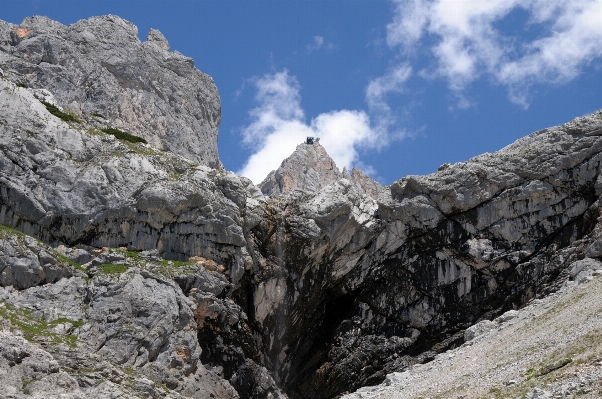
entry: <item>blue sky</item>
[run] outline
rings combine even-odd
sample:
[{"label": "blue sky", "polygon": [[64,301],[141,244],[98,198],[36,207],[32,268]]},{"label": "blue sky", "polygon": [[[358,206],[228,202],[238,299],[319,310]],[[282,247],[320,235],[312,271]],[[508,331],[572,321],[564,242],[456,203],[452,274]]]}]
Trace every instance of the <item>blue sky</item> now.
[{"label": "blue sky", "polygon": [[306,134],[318,135],[339,167],[357,165],[387,185],[404,175],[432,173],[444,162],[459,162],[484,152],[492,152],[531,132],[601,109],[602,0],[448,0],[232,1],[120,1],[0,0],[0,19],[17,24],[26,16],[45,15],[67,25],[94,15],[115,14],[136,24],[142,41],[151,27],[161,30],[173,49],[193,58],[198,69],[214,77],[223,104],[219,141],[220,158],[228,170],[244,173],[257,183],[289,154]]}]

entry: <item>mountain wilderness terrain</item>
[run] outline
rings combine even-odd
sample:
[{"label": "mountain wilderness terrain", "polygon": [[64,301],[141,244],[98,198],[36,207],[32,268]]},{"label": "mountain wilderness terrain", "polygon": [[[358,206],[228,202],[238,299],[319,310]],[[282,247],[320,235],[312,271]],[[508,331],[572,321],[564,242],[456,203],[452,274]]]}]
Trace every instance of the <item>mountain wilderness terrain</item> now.
[{"label": "mountain wilderness terrain", "polygon": [[151,29],[145,42],[140,42],[134,24],[112,15],[85,19],[68,27],[44,17],[26,18],[20,26],[0,21],[0,392],[8,398],[257,398],[328,399],[361,389],[351,397],[520,397],[541,398],[562,395],[598,395],[602,355],[599,351],[599,273],[602,254],[602,216],[600,212],[602,144],[602,111],[533,133],[498,151],[443,167],[428,176],[406,176],[384,188],[357,170],[340,172],[320,144],[303,144],[257,187],[250,180],[224,170],[216,151],[221,102],[212,79],[196,69],[191,59],[172,51],[162,33]]}]

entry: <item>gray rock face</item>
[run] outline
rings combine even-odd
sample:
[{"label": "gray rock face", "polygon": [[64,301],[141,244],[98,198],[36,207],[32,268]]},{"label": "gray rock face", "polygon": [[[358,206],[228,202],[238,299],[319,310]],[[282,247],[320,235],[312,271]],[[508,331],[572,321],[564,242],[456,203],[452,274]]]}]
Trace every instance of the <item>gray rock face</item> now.
[{"label": "gray rock face", "polygon": [[[534,297],[553,290],[570,277],[572,263],[597,252],[586,252],[599,233],[598,178],[600,173],[602,112],[556,127],[537,132],[493,154],[486,154],[426,176],[408,176],[387,187],[374,202],[346,180],[339,180],[313,195],[291,191],[282,198],[271,198],[267,215],[275,215],[258,226],[254,234],[265,237],[259,253],[268,255],[264,280],[254,291],[255,316],[265,327],[265,331],[278,331],[277,335],[263,335],[278,381],[292,397],[326,398],[355,387],[381,381],[387,373],[432,358],[435,354],[464,341],[464,329],[483,319],[491,319],[509,309],[518,308]],[[283,326],[280,320],[292,318],[292,322]]]},{"label": "gray rock face", "polygon": [[[426,176],[407,176],[369,196],[356,172],[344,177],[317,146],[302,145],[273,175],[271,189],[286,191],[267,198],[247,179],[194,163],[180,156],[122,140],[100,131],[113,122],[82,113],[79,122],[60,120],[39,101],[34,90],[17,86],[11,79],[22,78],[10,72],[0,84],[0,223],[38,238],[4,238],[0,256],[3,289],[0,295],[3,322],[53,358],[61,370],[48,372],[24,388],[57,390],[72,386],[92,396],[100,391],[123,396],[197,397],[206,391],[218,398],[251,397],[329,398],[358,387],[382,381],[387,373],[406,369],[464,341],[464,330],[481,320],[511,317],[506,311],[519,308],[535,297],[547,294],[573,278],[578,284],[599,273],[601,219],[599,197],[602,192],[602,111],[535,133],[495,153],[482,155]],[[15,48],[26,42],[29,33],[12,27],[0,41]],[[55,265],[59,253],[86,263],[80,267]],[[35,26],[44,31],[68,29],[39,18]],[[157,52],[165,42],[154,32],[147,46]],[[60,106],[69,106],[49,89]]]},{"label": "gray rock face", "polygon": [[488,320],[484,320],[470,327],[465,331],[464,336],[464,341],[470,341],[480,336],[485,334],[492,329],[496,327],[496,323]]},{"label": "gray rock face", "polygon": [[2,188],[0,195],[0,223],[17,227],[48,242],[75,243],[96,246],[126,246],[134,250],[157,249],[166,256],[174,258],[196,255],[227,262],[227,267],[232,274],[240,274],[252,261],[247,252],[244,234],[245,220],[253,220],[253,211],[245,211],[246,197],[262,199],[261,193],[247,179],[194,164],[179,156],[156,150],[147,145],[123,142],[110,135],[101,132],[95,118],[70,125],[49,113],[30,91],[6,81],[0,81],[0,106],[7,112],[2,115],[0,146],[0,181]]},{"label": "gray rock face", "polygon": [[360,170],[354,167],[350,173],[344,168],[342,172],[343,177],[348,179],[352,181],[356,186],[362,190],[369,196],[374,199],[377,199],[381,191],[383,191],[383,186],[378,182],[366,175]]},{"label": "gray rock face", "polygon": [[169,43],[158,30],[151,29],[146,42],[139,42],[137,26],[116,16],[110,15],[80,21],[69,26],[38,16],[24,19],[19,26],[0,21],[0,67],[10,79],[32,88],[49,90],[55,97],[59,105],[79,115],[98,114],[110,120],[118,128],[144,138],[154,147],[171,151],[195,162],[216,168],[221,168],[217,147],[218,127],[221,116],[220,98],[212,78],[195,68],[193,60],[177,52],[169,52]]},{"label": "gray rock face", "polygon": [[29,236],[12,232],[5,228],[0,231],[0,286],[13,286],[18,289],[24,289],[48,283],[54,283],[65,277],[70,277],[76,272],[66,260],[61,258],[53,249]]},{"label": "gray rock face", "polygon": [[296,189],[314,193],[318,192],[327,185],[343,178],[350,180],[361,190],[376,200],[382,188],[380,184],[364,174],[354,167],[350,175],[345,168],[342,173],[323,147],[317,141],[313,144],[299,144],[293,154],[284,160],[279,168],[269,174],[259,186],[264,195],[278,195]]},{"label": "gray rock face", "polygon": [[[66,277],[53,284],[32,287],[19,291],[12,289],[0,290],[0,320],[3,326],[19,333],[28,341],[8,333],[0,346],[0,353],[8,362],[2,363],[0,357],[0,372],[11,377],[3,380],[1,386],[18,397],[21,392],[33,397],[64,394],[74,398],[89,395],[100,398],[115,395],[151,397],[239,398],[236,390],[215,372],[204,367],[200,361],[201,349],[198,341],[193,302],[170,277],[184,275],[187,267],[195,270],[194,275],[206,280],[214,276],[203,268],[196,270],[192,264],[174,271],[169,262],[112,250],[98,255],[105,263],[114,258],[114,263],[90,270],[91,278]],[[217,299],[209,293],[204,294],[209,298]],[[45,350],[39,349],[35,344],[44,346]]]}]

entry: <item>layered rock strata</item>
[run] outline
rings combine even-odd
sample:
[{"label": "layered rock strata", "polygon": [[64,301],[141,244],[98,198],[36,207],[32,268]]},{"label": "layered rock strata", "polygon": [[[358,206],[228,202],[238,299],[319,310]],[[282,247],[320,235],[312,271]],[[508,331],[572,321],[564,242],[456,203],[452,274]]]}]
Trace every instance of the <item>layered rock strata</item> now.
[{"label": "layered rock strata", "polygon": [[2,387],[13,387],[14,397],[59,391],[66,386],[100,398],[107,388],[130,396],[197,397],[205,390],[216,397],[275,398],[328,398],[367,384],[379,383],[390,373],[433,358],[437,353],[464,343],[466,329],[480,320],[491,319],[556,289],[572,276],[574,266],[602,256],[599,198],[601,191],[602,112],[534,133],[495,153],[482,155],[426,176],[407,176],[384,188],[375,200],[345,175],[315,190],[294,189],[267,198],[247,179],[199,164],[149,145],[124,141],[102,131],[117,122],[81,112],[78,120],[62,120],[37,98],[69,110],[51,91],[20,87],[7,76],[0,83],[0,223],[33,237],[6,240],[0,245],[2,300],[6,340],[41,359],[38,373],[25,357],[1,348],[0,369],[16,377],[1,380]]},{"label": "layered rock strata", "polygon": [[278,195],[296,189],[316,193],[329,184],[343,178],[350,180],[358,188],[372,198],[376,199],[382,189],[382,185],[364,174],[358,168],[353,168],[350,175],[345,167],[341,172],[322,145],[317,141],[312,144],[303,143],[298,145],[295,151],[283,161],[278,169],[270,172],[266,178],[258,185],[264,195]]},{"label": "layered rock strata", "polygon": [[195,68],[193,60],[176,51],[170,52],[167,40],[158,30],[151,29],[145,42],[139,40],[137,26],[116,16],[109,15],[85,20],[66,26],[45,17],[38,16],[24,19],[20,26],[0,21],[0,67],[10,79],[27,87],[50,90],[62,106],[77,114],[97,114],[99,118],[108,118],[120,129],[144,138],[155,147],[171,151],[197,163],[215,168],[221,167],[217,149],[218,127],[221,116],[220,98],[212,78]]}]

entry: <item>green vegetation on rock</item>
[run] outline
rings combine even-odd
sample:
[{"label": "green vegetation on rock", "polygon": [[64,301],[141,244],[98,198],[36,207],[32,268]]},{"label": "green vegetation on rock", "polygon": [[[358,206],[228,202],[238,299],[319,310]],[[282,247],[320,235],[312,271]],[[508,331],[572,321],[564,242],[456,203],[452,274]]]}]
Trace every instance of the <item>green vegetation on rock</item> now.
[{"label": "green vegetation on rock", "polygon": [[47,102],[40,100],[40,101],[46,108],[50,113],[57,117],[66,122],[72,122],[81,123],[81,122],[78,118],[73,115],[64,112],[60,110],[55,106]]},{"label": "green vegetation on rock", "polygon": [[100,267],[100,272],[104,274],[121,274],[125,272],[129,267],[128,265],[122,264],[102,264]]},{"label": "green vegetation on rock", "polygon": [[146,144],[147,142],[145,139],[131,134],[114,128],[107,128],[103,129],[100,129],[105,133],[110,134],[114,136],[118,139],[126,141],[133,143],[142,143]]},{"label": "green vegetation on rock", "polygon": [[31,316],[33,311],[26,309],[19,309],[8,303],[4,302],[0,302],[0,324],[7,325],[2,319],[7,321],[11,330],[17,329],[23,332],[23,337],[29,341],[42,341],[47,342],[49,337],[52,343],[63,343],[72,348],[76,347],[77,337],[70,334],[64,335],[51,332],[49,329],[59,324],[68,323],[72,324],[74,328],[82,326],[85,322],[78,320],[72,320],[65,318],[61,318],[47,323],[44,318],[38,319]]}]

